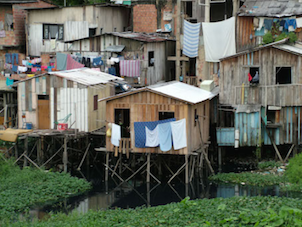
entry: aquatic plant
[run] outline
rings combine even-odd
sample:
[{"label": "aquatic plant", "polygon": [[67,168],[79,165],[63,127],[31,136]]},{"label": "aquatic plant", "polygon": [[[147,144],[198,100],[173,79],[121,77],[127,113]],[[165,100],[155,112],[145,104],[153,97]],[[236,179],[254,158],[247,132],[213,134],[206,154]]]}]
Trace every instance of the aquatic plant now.
[{"label": "aquatic plant", "polygon": [[282,164],[281,162],[277,162],[272,160],[273,161],[267,161],[259,162],[258,165],[258,169],[260,170],[271,169],[275,167],[277,167],[277,168],[283,165]]},{"label": "aquatic plant", "polygon": [[54,214],[47,220],[37,221],[32,222],[22,221],[10,224],[10,226],[37,226],[42,227],[71,226],[75,227],[80,226],[90,227],[91,226],[292,226],[301,226],[302,220],[302,200],[282,197],[264,197],[258,196],[256,197],[234,197],[225,199],[221,198],[194,200],[185,199],[178,203],[173,203],[161,206],[147,208],[145,207],[133,209],[119,209],[99,211],[90,211],[85,214],[74,212],[68,215],[62,213]]},{"label": "aquatic plant", "polygon": [[33,205],[47,202],[56,201],[61,198],[65,198],[85,191],[92,186],[84,180],[72,177],[68,174],[64,173],[42,171],[35,168],[27,167],[21,170],[18,166],[13,165],[12,159],[7,162],[3,161],[0,157],[0,227],[1,225],[1,220],[7,217],[14,218],[18,213],[26,211]]}]

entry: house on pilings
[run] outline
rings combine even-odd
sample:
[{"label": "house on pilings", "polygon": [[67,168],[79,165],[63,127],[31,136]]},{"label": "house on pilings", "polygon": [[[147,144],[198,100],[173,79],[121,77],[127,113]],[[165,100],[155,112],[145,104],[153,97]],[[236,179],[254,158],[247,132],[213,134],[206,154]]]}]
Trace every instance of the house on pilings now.
[{"label": "house on pilings", "polygon": [[[146,164],[148,173],[150,173],[150,157],[152,153],[152,159],[164,155],[164,160],[170,156],[185,157],[184,162],[182,162],[179,171],[173,172],[172,180],[181,170],[186,169],[186,182],[189,183],[189,169],[193,169],[196,161],[201,164],[205,158],[208,166],[212,168],[211,164],[208,158],[208,147],[210,140],[210,117],[211,101],[218,94],[217,87],[210,92],[181,82],[171,81],[172,82],[161,83],[127,92],[114,96],[98,100],[101,102],[106,102],[106,121],[109,123],[114,123],[122,125],[120,142],[119,147],[115,147],[111,142],[110,137],[106,136],[106,146],[107,158],[106,164],[109,168],[109,154],[114,154],[122,159],[122,154],[129,158],[130,155],[138,157],[148,157]],[[173,118],[177,120],[185,119],[186,123],[186,131],[187,147],[177,150],[172,149],[166,152],[161,151],[159,147],[137,147],[135,139],[135,122],[151,122]],[[108,169],[117,175],[116,170],[106,168],[108,181]],[[189,165],[188,158],[193,158]],[[194,174],[194,170],[192,170],[190,175]],[[144,168],[141,165],[135,167]],[[107,131],[109,127],[107,124]]]},{"label": "house on pilings", "polygon": [[302,72],[301,68],[302,54],[302,46],[298,43],[289,46],[286,39],[280,41],[237,53],[237,54],[221,59],[220,87],[219,99],[220,105],[218,113],[217,141],[219,148],[219,158],[221,167],[221,161],[222,149],[231,147],[240,148],[253,147],[254,151],[257,147],[270,146],[269,150],[274,151],[281,161],[286,161],[292,152],[296,152],[299,147],[302,143],[301,131],[302,119],[302,99],[301,95],[302,83]]}]

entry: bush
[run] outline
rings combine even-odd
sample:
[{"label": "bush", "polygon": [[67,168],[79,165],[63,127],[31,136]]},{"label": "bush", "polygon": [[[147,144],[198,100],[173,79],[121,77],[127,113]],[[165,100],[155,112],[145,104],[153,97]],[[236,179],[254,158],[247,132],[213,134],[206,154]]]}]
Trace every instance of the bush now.
[{"label": "bush", "polygon": [[297,41],[297,39],[298,39],[296,34],[294,32],[290,32],[288,35],[289,39],[289,43],[293,43]]},{"label": "bush", "polygon": [[299,154],[289,160],[289,164],[286,171],[285,170],[285,174],[290,182],[293,183],[302,184],[302,153]]},{"label": "bush", "polygon": [[274,41],[273,36],[271,32],[267,32],[263,37],[263,43],[265,44],[272,43]]},{"label": "bush", "polygon": [[259,162],[258,164],[258,168],[259,170],[270,169],[276,167],[278,168],[279,167],[282,165],[281,162],[269,161],[265,161],[263,162]]}]

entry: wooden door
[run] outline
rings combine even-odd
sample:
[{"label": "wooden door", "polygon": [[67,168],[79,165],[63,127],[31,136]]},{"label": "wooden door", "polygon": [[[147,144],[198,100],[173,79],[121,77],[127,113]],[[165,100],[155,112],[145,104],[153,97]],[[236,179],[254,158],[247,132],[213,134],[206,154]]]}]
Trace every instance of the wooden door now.
[{"label": "wooden door", "polygon": [[50,129],[50,111],[49,100],[49,96],[47,95],[38,95],[38,129]]}]

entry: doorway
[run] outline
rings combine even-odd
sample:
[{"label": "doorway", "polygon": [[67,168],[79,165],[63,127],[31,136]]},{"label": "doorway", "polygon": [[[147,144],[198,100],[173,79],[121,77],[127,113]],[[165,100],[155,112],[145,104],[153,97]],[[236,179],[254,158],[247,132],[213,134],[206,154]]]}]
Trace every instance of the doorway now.
[{"label": "doorway", "polygon": [[38,116],[38,128],[41,129],[49,129],[50,127],[50,112],[49,99],[49,95],[38,95],[38,108],[37,112]]},{"label": "doorway", "polygon": [[115,124],[120,125],[121,127],[121,137],[124,138],[130,138],[130,109],[115,109]]}]

